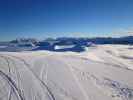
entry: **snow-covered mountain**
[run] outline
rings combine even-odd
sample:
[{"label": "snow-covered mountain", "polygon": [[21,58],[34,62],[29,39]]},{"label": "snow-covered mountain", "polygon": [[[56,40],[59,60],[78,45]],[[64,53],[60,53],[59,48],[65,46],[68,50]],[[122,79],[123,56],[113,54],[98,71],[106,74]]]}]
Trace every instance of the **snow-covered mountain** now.
[{"label": "snow-covered mountain", "polygon": [[101,45],[108,44],[118,44],[133,45],[133,36],[127,36],[129,37],[112,38],[101,38],[103,37],[99,38],[59,38],[53,39],[49,38],[42,41],[39,41],[35,39],[31,38],[26,38],[28,39],[22,38],[18,39],[8,42],[0,42],[0,51],[10,51],[14,52],[19,51],[35,51],[42,50],[55,51],[60,52],[69,51],[78,52],[82,52],[86,50],[86,46],[87,47],[97,44],[95,45],[103,44]]},{"label": "snow-covered mountain", "polygon": [[97,45],[93,46],[87,47],[87,51],[78,53],[74,52],[61,52],[39,51],[35,51],[13,52],[0,52],[0,100],[133,100],[133,46],[129,45]]}]

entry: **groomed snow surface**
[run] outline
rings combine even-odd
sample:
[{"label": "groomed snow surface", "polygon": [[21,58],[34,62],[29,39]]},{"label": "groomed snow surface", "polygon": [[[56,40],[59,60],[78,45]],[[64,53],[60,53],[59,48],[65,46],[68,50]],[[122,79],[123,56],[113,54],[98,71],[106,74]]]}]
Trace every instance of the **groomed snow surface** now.
[{"label": "groomed snow surface", "polygon": [[67,52],[58,52],[38,51],[16,52],[0,52],[0,100],[133,100],[133,46],[123,45],[101,45],[97,46],[94,46],[87,48],[87,51],[81,53]]}]

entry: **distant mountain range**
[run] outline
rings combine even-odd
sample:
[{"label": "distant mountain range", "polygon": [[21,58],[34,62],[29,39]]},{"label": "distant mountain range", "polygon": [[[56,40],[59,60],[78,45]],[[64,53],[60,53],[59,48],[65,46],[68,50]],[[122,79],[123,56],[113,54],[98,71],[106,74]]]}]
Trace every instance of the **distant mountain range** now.
[{"label": "distant mountain range", "polygon": [[120,44],[129,45],[133,45],[133,36],[128,36],[126,37],[121,37],[117,38],[107,37],[106,38],[104,37],[88,38],[68,38],[66,37],[53,39],[51,38],[46,39],[42,41],[39,41],[35,39],[31,38],[26,38],[28,39],[22,38],[18,39],[7,42],[0,42],[0,51],[19,51],[32,50],[36,51],[37,50],[43,50],[56,51],[60,52],[58,51],[69,51],[80,52],[85,50],[85,48],[95,44],[102,44],[100,45],[109,44]]}]

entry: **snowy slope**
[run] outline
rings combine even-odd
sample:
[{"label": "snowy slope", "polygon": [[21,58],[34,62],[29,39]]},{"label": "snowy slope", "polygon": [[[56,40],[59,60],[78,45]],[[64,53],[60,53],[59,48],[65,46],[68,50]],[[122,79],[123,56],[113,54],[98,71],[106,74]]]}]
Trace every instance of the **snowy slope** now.
[{"label": "snowy slope", "polygon": [[0,100],[133,100],[133,46],[113,45],[100,45],[98,46],[89,47],[86,52],[79,53],[67,52],[55,52],[41,51],[15,52],[0,52]]}]

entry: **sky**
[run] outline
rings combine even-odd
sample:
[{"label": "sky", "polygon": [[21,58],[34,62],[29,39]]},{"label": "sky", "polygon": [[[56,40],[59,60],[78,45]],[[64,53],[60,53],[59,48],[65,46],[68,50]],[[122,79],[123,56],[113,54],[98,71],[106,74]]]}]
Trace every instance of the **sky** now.
[{"label": "sky", "polygon": [[121,35],[130,33],[132,36],[133,26],[133,0],[0,0],[0,40],[9,40],[17,38],[24,37],[26,38],[29,37],[41,39],[48,37],[81,37],[102,36],[106,36]]}]

